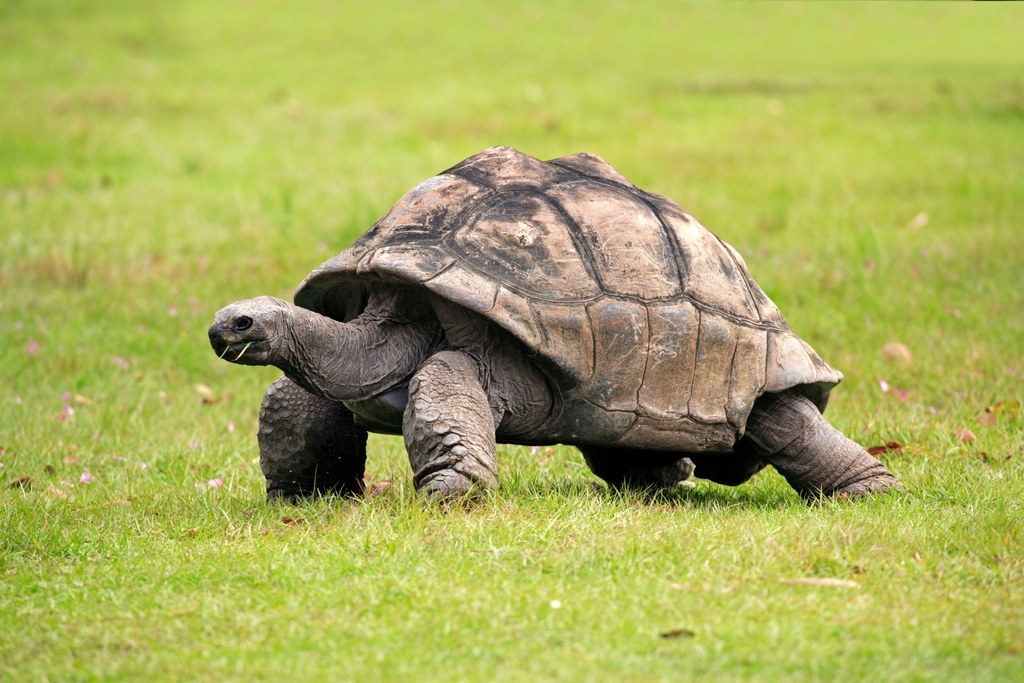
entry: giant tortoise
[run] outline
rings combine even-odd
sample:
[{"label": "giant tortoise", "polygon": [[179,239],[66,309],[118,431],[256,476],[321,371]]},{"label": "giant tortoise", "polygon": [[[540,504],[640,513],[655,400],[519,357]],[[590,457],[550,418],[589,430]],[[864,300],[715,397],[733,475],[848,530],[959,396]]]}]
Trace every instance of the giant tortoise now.
[{"label": "giant tortoise", "polygon": [[545,162],[504,146],[484,150],[412,189],[357,242],[313,271],[298,288],[293,304],[267,296],[234,303],[218,312],[208,334],[216,354],[233,363],[278,366],[285,374],[268,389],[260,412],[259,443],[268,496],[290,498],[314,493],[362,491],[367,431],[404,435],[416,489],[433,498],[450,499],[497,486],[496,442],[538,445],[561,443],[577,446],[593,472],[613,486],[648,488],[675,484],[691,475],[730,485],[740,484],[770,463],[802,496],[859,495],[899,485],[883,465],[822,418],[830,390],[843,378],[790,329],[777,308],[752,279],[741,255],[666,197],[638,189],[602,159],[586,152]]}]

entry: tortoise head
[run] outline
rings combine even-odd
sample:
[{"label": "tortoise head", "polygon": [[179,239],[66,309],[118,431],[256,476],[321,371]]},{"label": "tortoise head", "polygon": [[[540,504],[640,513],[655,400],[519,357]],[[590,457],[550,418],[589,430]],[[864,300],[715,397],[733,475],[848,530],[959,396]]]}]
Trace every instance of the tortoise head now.
[{"label": "tortoise head", "polygon": [[287,328],[292,307],[283,300],[267,296],[263,296],[234,303],[217,312],[208,333],[212,348],[220,357],[231,362],[247,365],[266,365],[274,363],[277,358],[279,347],[287,333]]}]

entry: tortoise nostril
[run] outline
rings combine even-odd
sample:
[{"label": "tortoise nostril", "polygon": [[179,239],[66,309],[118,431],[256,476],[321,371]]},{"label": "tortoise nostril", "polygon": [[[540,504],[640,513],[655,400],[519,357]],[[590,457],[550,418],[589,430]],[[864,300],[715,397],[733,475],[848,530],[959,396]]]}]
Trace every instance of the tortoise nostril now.
[{"label": "tortoise nostril", "polygon": [[253,323],[252,318],[245,316],[241,316],[234,321],[233,326],[234,331],[239,332],[243,332],[247,330],[252,327]]}]

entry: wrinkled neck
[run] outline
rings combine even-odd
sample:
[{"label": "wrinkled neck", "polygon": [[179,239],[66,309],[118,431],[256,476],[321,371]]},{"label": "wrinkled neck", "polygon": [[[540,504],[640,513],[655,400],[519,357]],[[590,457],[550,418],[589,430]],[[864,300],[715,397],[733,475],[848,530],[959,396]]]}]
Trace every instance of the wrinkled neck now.
[{"label": "wrinkled neck", "polygon": [[382,318],[377,311],[369,310],[349,323],[343,323],[302,308],[292,307],[291,322],[280,341],[278,365],[288,377],[311,393],[330,400],[343,401],[365,400],[405,384],[426,357],[434,352],[440,343],[440,329],[435,319]]}]

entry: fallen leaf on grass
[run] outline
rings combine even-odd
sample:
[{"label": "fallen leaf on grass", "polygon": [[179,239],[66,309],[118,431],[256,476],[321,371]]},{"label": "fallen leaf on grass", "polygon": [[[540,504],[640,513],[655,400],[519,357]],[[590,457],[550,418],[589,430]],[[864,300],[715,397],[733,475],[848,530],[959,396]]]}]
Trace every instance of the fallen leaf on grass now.
[{"label": "fallen leaf on grass", "polygon": [[17,488],[25,489],[26,490],[31,488],[32,482],[32,478],[26,476],[15,480],[10,483],[8,488],[14,489]]},{"label": "fallen leaf on grass", "polygon": [[882,352],[886,359],[892,362],[898,362],[906,365],[910,365],[913,359],[912,355],[907,346],[899,342],[893,341],[885,344],[882,348]]},{"label": "fallen leaf on grass", "polygon": [[194,384],[195,390],[201,395],[201,403],[205,405],[212,405],[223,402],[228,402],[231,398],[231,393],[225,393],[221,395],[216,395],[212,388],[204,384]]},{"label": "fallen leaf on grass", "polygon": [[780,583],[791,585],[819,586],[830,587],[842,587],[855,588],[859,586],[857,582],[850,580],[834,578],[797,578],[793,579],[781,579]]},{"label": "fallen leaf on grass", "polygon": [[63,460],[64,465],[72,465],[77,463],[80,461],[80,457],[76,455],[68,455]]},{"label": "fallen leaf on grass", "polygon": [[685,628],[677,628],[664,631],[659,634],[660,637],[665,639],[674,638],[690,638],[695,637],[696,634],[693,630]]},{"label": "fallen leaf on grass", "polygon": [[95,405],[94,401],[80,394],[76,394],[74,397],[74,401],[82,405],[91,406]]},{"label": "fallen leaf on grass", "polygon": [[954,432],[954,436],[960,441],[964,443],[972,443],[976,441],[977,437],[975,433],[969,429],[965,428],[959,428]]},{"label": "fallen leaf on grass", "polygon": [[52,496],[64,499],[69,499],[69,494],[64,491],[56,486],[52,483],[50,483],[47,488],[47,492]]},{"label": "fallen leaf on grass", "polygon": [[391,488],[393,484],[393,482],[389,480],[382,480],[384,481],[372,482],[367,489],[366,495],[371,496],[376,496],[385,492]]},{"label": "fallen leaf on grass", "polygon": [[926,226],[929,222],[930,218],[928,212],[920,212],[910,219],[906,226],[907,229],[912,230],[917,230]]},{"label": "fallen leaf on grass", "polygon": [[890,452],[896,454],[902,454],[903,450],[903,446],[899,443],[895,441],[890,441],[882,445],[870,447],[866,449],[869,454],[876,457]]},{"label": "fallen leaf on grass", "polygon": [[283,516],[281,519],[282,522],[287,525],[294,526],[303,524],[306,521],[302,518],[293,518],[289,516]]},{"label": "fallen leaf on grass", "polygon": [[1016,419],[1019,415],[1021,411],[1021,405],[1019,401],[1015,400],[1003,400],[985,409],[978,419],[979,423],[985,426],[995,426],[1000,420],[1011,421]]}]

